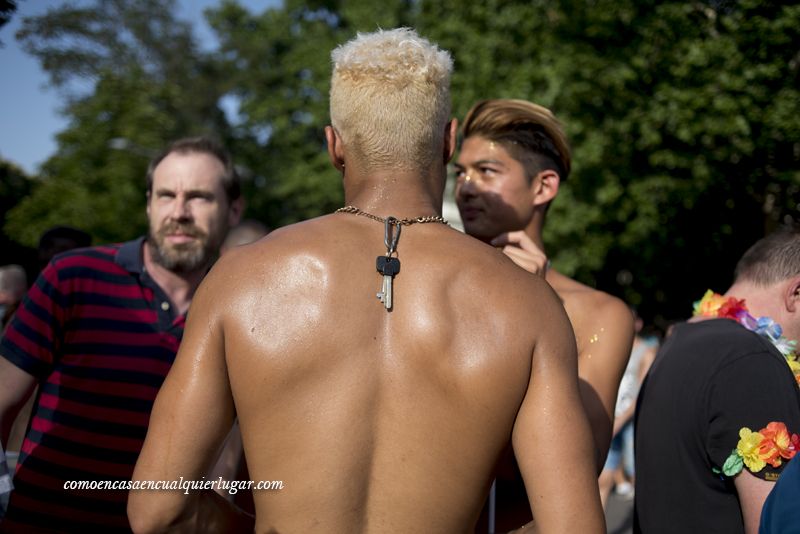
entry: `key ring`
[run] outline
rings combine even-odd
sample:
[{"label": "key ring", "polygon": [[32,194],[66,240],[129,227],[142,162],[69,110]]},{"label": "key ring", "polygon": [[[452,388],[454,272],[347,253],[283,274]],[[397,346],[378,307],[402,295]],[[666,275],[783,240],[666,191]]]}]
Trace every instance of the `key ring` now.
[{"label": "key ring", "polygon": [[[384,242],[387,249],[387,256],[391,256],[396,250],[401,231],[401,227],[398,223],[398,221],[394,216],[390,216],[385,219],[385,231]],[[392,231],[393,225],[396,230],[396,233]]]}]

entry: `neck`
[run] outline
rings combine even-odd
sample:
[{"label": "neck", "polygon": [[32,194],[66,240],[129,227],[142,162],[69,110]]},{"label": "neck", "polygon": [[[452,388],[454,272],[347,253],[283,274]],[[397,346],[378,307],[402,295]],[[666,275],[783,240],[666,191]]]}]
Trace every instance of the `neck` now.
[{"label": "neck", "polygon": [[192,298],[197,288],[204,277],[207,270],[206,268],[185,273],[177,273],[169,270],[154,261],[147,242],[144,243],[143,257],[144,265],[146,270],[150,276],[156,283],[167,295],[180,313],[185,313],[188,309]]},{"label": "neck", "polygon": [[415,171],[376,171],[361,173],[348,169],[344,175],[345,197],[345,204],[355,206],[366,212],[383,217],[390,215],[400,219],[436,215],[441,215],[444,184],[444,172],[434,173],[426,173]]},{"label": "neck", "polygon": [[777,284],[766,288],[754,285],[747,282],[735,282],[724,295],[726,297],[733,297],[744,300],[748,310],[754,317],[767,316],[772,318],[779,323],[783,315],[782,308],[781,287]]},{"label": "neck", "polygon": [[759,286],[746,282],[737,282],[725,293],[726,297],[733,297],[744,300],[750,314],[755,317],[769,317],[783,328],[785,337],[792,339],[800,339],[800,324],[798,324],[797,310],[789,296],[792,280],[784,280],[768,286]]},{"label": "neck", "polygon": [[543,244],[542,234],[544,218],[544,214],[540,210],[536,210],[527,225],[523,230],[525,233],[542,252],[545,252],[544,243]]}]

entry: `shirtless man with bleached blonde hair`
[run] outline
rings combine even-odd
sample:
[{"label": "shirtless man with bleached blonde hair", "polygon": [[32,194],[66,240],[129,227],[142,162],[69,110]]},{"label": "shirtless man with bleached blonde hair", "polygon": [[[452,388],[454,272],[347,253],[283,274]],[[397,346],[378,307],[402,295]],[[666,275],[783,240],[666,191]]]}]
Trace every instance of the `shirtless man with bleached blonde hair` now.
[{"label": "shirtless man with bleached blonde hair", "polygon": [[[528,275],[497,250],[450,228],[440,217],[447,164],[455,149],[456,122],[450,120],[449,82],[452,63],[449,54],[406,28],[360,35],[332,52],[331,120],[326,135],[331,162],[342,172],[347,206],[339,212],[276,230],[260,242],[234,250],[221,259],[196,295],[180,352],[159,395],[134,478],[142,481],[201,478],[237,415],[252,479],[284,481],[283,490],[254,491],[257,532],[465,533],[472,531],[489,488],[494,466],[509,439],[513,442],[528,486],[536,522],[542,532],[603,532],[604,524],[593,470],[591,434],[580,404],[573,333],[557,297],[542,279]],[[128,512],[136,532],[183,525],[187,531],[253,529],[247,518],[210,492],[133,491]],[[569,469],[556,455],[552,439],[569,427]]]}]

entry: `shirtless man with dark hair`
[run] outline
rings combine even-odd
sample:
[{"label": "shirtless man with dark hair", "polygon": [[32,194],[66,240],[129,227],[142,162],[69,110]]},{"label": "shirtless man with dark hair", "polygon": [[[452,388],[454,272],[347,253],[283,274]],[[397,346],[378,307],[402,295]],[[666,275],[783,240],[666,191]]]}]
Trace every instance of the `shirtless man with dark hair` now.
[{"label": "shirtless man with dark hair", "polygon": [[[180,352],[156,402],[147,439],[134,475],[135,480],[201,479],[237,415],[252,479],[284,481],[283,490],[254,491],[257,532],[468,532],[473,529],[490,486],[494,466],[510,439],[516,449],[537,525],[542,532],[604,532],[604,523],[595,479],[592,440],[578,389],[574,335],[558,298],[542,278],[531,276],[495,249],[448,227],[440,216],[448,160],[455,150],[456,122],[450,119],[449,77],[453,64],[448,54],[406,28],[361,35],[332,52],[331,124],[325,131],[332,164],[342,172],[347,207],[334,214],[276,230],[258,243],[230,251],[214,268],[196,295]],[[132,491],[128,514],[136,532],[183,527],[186,531],[252,529],[253,521],[213,492]],[[564,458],[555,436],[569,440],[569,457]]]},{"label": "shirtless man with dark hair", "polygon": [[[466,114],[462,128],[463,141],[455,167],[457,175],[456,199],[466,233],[498,248],[523,269],[545,278],[563,303],[576,337],[582,403],[589,419],[594,440],[596,469],[599,474],[604,463],[612,437],[613,416],[619,385],[630,354],[634,333],[632,316],[626,304],[617,298],[582,284],[552,269],[545,252],[542,234],[548,208],[571,171],[571,157],[568,141],[561,124],[549,109],[527,101],[511,99],[495,99],[478,102]],[[498,469],[496,526],[501,530],[528,519],[527,500],[519,473],[510,457]]]}]

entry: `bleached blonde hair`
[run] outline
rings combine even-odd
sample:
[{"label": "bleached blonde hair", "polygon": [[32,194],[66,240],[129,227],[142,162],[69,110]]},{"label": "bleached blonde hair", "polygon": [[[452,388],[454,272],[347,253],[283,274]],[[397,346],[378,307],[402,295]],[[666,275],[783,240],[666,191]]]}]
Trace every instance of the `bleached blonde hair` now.
[{"label": "bleached blonde hair", "polygon": [[331,123],[348,149],[359,157],[368,170],[391,168],[422,170],[441,156],[445,127],[450,117],[450,77],[453,64],[450,54],[407,27],[365,34],[359,33],[354,39],[334,49],[331,55],[333,66],[330,95],[330,109]]}]

